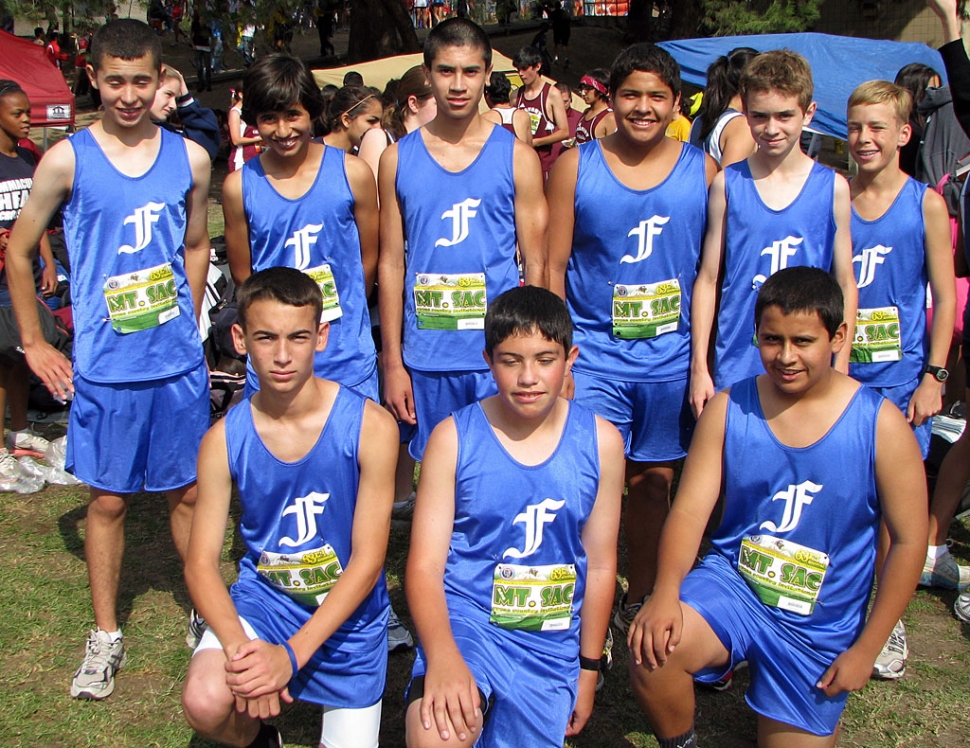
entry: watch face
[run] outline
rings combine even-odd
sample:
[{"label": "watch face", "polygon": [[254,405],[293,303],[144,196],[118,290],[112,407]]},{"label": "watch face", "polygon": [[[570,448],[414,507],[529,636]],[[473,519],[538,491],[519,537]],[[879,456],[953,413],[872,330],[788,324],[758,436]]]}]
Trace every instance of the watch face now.
[{"label": "watch face", "polygon": [[949,375],[948,369],[941,368],[936,371],[935,375],[938,381],[944,382],[948,379]]}]

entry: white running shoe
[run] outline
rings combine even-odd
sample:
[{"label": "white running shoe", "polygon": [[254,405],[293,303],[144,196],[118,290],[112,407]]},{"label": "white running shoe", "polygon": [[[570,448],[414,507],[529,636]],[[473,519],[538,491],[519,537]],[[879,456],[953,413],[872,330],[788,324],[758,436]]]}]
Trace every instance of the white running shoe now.
[{"label": "white running shoe", "polygon": [[34,433],[28,428],[18,432],[8,431],[5,438],[5,444],[9,452],[16,456],[44,457],[49,446],[49,441],[41,436]]},{"label": "white running shoe", "polygon": [[970,624],[970,592],[959,595],[954,604],[954,612],[957,617],[958,618],[965,623]]},{"label": "white running shoe", "polygon": [[71,688],[71,696],[76,699],[97,700],[106,698],[113,693],[115,685],[114,677],[116,672],[126,665],[126,654],[122,637],[113,642],[107,632],[98,629],[90,631],[86,647],[85,658],[73,677]]},{"label": "white running shoe", "polygon": [[940,557],[934,559],[926,558],[919,582],[919,586],[932,587],[962,591],[970,587],[970,567],[959,565],[947,549]]},{"label": "white running shoe", "polygon": [[872,678],[883,680],[892,680],[901,678],[905,672],[908,655],[908,648],[905,627],[900,619],[893,629],[888,640],[877,657],[873,667]]}]

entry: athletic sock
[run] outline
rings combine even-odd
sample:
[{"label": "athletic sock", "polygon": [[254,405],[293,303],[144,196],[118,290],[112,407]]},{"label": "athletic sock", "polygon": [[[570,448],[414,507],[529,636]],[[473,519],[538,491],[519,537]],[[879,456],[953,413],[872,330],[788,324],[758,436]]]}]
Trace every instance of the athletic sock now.
[{"label": "athletic sock", "polygon": [[927,551],[927,559],[931,560],[935,560],[945,555],[948,551],[948,546],[945,544],[939,546],[933,545],[929,545]]},{"label": "athletic sock", "polygon": [[693,725],[689,730],[680,736],[669,738],[657,738],[659,744],[659,748],[697,748],[697,743]]},{"label": "athletic sock", "polygon": [[278,738],[278,733],[275,728],[265,723],[261,722],[259,731],[253,742],[246,748],[275,748],[279,745]]}]

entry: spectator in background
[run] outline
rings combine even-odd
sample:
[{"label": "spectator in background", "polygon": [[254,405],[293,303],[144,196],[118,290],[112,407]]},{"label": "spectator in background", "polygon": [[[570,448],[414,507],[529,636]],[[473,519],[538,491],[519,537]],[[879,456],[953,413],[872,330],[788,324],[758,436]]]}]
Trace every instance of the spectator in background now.
[{"label": "spectator in background", "polygon": [[33,43],[37,45],[42,47],[46,47],[46,43],[45,38],[44,31],[42,27],[35,27],[34,34]]},{"label": "spectator in background", "polygon": [[230,90],[232,101],[232,106],[227,116],[228,120],[230,146],[229,165],[229,172],[242,168],[243,164],[260,153],[261,138],[256,127],[248,124],[242,119],[243,87],[241,81],[236,88]]},{"label": "spectator in background", "polygon": [[191,30],[191,41],[196,53],[195,58],[195,64],[198,76],[197,91],[201,92],[204,90],[211,91],[212,63],[211,29],[209,24],[203,21],[198,6],[193,11]]},{"label": "spectator in background", "polygon": [[48,34],[48,40],[45,49],[45,55],[50,62],[58,69],[62,69],[62,63],[71,57],[67,52],[62,51],[57,32],[52,30]]},{"label": "spectator in background", "polygon": [[351,86],[364,87],[364,82],[363,77],[358,71],[348,71],[343,78],[342,84],[344,87]]},{"label": "spectator in background", "polygon": [[528,145],[532,145],[531,121],[527,112],[510,104],[511,83],[503,73],[493,71],[488,84],[485,89],[485,100],[491,111],[482,114],[483,118],[501,126],[511,132],[519,139]]},{"label": "spectator in background", "polygon": [[916,163],[926,120],[925,114],[919,112],[919,104],[925,99],[927,87],[939,87],[941,83],[940,75],[932,68],[920,63],[912,63],[905,66],[898,71],[895,77],[894,83],[907,89],[912,95],[914,104],[910,115],[909,122],[912,132],[909,142],[903,146],[900,152],[900,166],[904,172],[911,176],[916,177]]},{"label": "spectator in background", "polygon": [[[211,160],[218,154],[221,140],[218,122],[213,111],[202,107],[189,92],[183,76],[172,66],[165,64],[162,68],[159,87],[151,111],[152,120],[161,127],[180,134],[202,146],[207,152]],[[173,124],[168,121],[173,113],[177,115],[178,125]]]},{"label": "spectator in background", "polygon": [[741,75],[748,62],[758,54],[756,50],[746,47],[733,49],[710,65],[707,72],[707,81],[700,115],[694,120],[689,143],[702,148],[724,168],[734,163],[742,161],[755,152],[756,147],[747,122],[742,115],[742,103],[738,88]]},{"label": "spectator in background", "polygon": [[323,139],[324,143],[344,151],[356,154],[365,133],[369,130],[380,126],[383,112],[379,96],[375,95],[369,88],[356,86],[345,86],[339,89],[330,103],[325,123],[328,132]]}]

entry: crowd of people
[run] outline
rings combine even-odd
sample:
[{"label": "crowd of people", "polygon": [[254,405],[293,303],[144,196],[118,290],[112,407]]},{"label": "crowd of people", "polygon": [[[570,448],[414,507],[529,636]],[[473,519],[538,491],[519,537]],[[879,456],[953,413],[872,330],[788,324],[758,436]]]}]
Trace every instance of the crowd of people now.
[{"label": "crowd of people", "polygon": [[[492,71],[489,37],[467,18],[452,18],[429,31],[423,61],[380,92],[349,72],[343,86],[321,91],[301,59],[276,53],[252,62],[234,95],[228,124],[233,164],[222,191],[228,266],[237,288],[233,343],[247,361],[244,397],[210,428],[209,377],[198,324],[210,258],[206,200],[220,126],[163,58],[157,31],[130,18],[108,22],[92,37],[85,64],[103,107],[102,118],[36,157],[26,149],[30,101],[16,81],[0,80],[1,307],[16,314],[23,356],[0,362],[0,402],[11,410],[0,471],[17,450],[42,451],[43,439],[26,428],[27,368],[70,409],[66,467],[90,488],[85,545],[95,626],[70,689],[75,699],[107,699],[128,658],[116,611],[129,497],[140,490],[164,493],[193,608],[186,642],[194,651],[181,694],[186,720],[199,734],[230,746],[282,746],[272,719],[294,698],[322,706],[321,746],[377,746],[388,652],[415,642],[390,606],[383,568],[393,515],[411,519],[405,587],[418,642],[402,729],[409,745],[561,745],[588,721],[617,632],[629,645],[632,690],[662,748],[696,746],[694,683],[727,685],[746,662],[761,746],[832,746],[847,696],[870,679],[903,677],[908,651],[903,618],[916,584],[965,591],[970,574],[948,551],[947,534],[970,474],[967,431],[947,453],[931,502],[924,468],[932,419],[942,409],[957,313],[953,221],[945,185],[916,181],[901,162],[917,120],[925,146],[938,123],[914,114],[914,100],[941,100],[929,74],[859,84],[847,102],[847,146],[858,171],[849,182],[802,151],[802,135],[815,113],[811,67],[792,51],[740,49],[714,63],[695,124],[680,127],[681,71],[669,53],[649,43],[630,46],[611,65],[584,73],[578,89],[588,108],[570,113],[571,92],[543,80],[541,51],[526,47],[514,57],[520,89]],[[67,250],[75,336],[71,358],[50,345],[40,321],[58,283],[47,228],[60,213]],[[970,132],[970,62],[962,44],[955,0],[927,0],[943,22],[952,121]],[[236,582],[227,590],[220,568],[234,486],[241,508],[238,530],[245,548]],[[627,588],[614,606],[621,513],[625,528]],[[955,597],[954,614],[970,624],[970,592]],[[700,564],[696,559],[711,518],[722,515]]]}]

